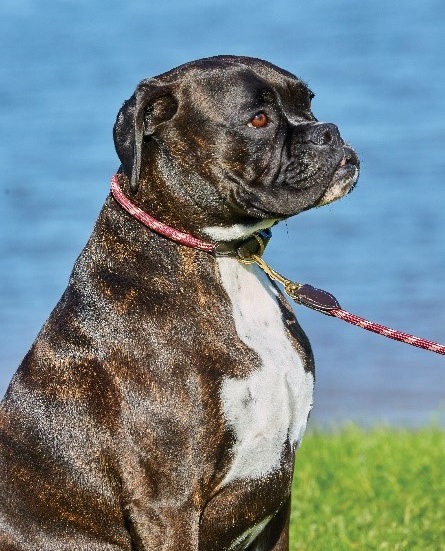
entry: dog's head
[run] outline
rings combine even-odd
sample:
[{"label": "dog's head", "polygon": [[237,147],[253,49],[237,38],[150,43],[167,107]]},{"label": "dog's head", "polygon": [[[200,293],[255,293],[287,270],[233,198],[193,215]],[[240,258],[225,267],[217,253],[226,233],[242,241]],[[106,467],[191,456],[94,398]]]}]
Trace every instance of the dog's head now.
[{"label": "dog's head", "polygon": [[133,194],[153,200],[154,185],[158,204],[163,193],[168,201],[176,201],[176,209],[185,209],[188,217],[201,213],[202,223],[222,226],[280,220],[315,206],[323,205],[341,197],[350,191],[358,180],[359,160],[352,148],[344,142],[335,124],[318,122],[311,110],[313,94],[303,82],[293,75],[267,62],[252,58],[229,56],[219,56],[188,63],[157,77],[142,81],[131,98],[121,107],[114,129],[115,146],[122,164],[120,169],[128,176]]}]

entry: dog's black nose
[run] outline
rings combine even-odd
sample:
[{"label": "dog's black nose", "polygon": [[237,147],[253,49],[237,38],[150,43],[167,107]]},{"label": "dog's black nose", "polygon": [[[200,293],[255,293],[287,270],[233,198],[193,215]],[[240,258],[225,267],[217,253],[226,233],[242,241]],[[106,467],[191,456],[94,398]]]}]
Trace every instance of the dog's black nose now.
[{"label": "dog's black nose", "polygon": [[343,142],[338,129],[336,125],[331,123],[322,123],[316,122],[314,123],[307,123],[296,126],[294,130],[298,143],[312,143],[319,146],[330,146],[337,147],[343,145]]},{"label": "dog's black nose", "polygon": [[308,128],[308,141],[312,142],[316,145],[339,146],[342,142],[341,136],[337,126],[331,123],[317,123]]}]

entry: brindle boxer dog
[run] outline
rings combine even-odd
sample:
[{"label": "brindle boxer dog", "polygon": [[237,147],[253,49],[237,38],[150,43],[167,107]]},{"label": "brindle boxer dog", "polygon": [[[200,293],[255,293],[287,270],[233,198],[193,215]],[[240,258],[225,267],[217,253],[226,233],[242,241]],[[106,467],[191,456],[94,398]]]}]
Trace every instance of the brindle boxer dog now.
[{"label": "brindle boxer dog", "polygon": [[0,547],[1,551],[106,551],[116,550],[213,551],[288,551],[288,528],[291,484],[295,453],[303,435],[312,402],[314,370],[310,345],[283,296],[256,265],[241,263],[235,250],[255,232],[308,209],[335,200],[351,190],[358,176],[358,159],[333,124],[318,123],[311,111],[312,93],[300,79],[266,62],[246,57],[222,56],[189,63],[152,79],[143,80],[118,114],[113,136],[121,164],[117,180],[128,199],[155,218],[193,236],[218,244],[215,255],[179,244],[146,228],[109,195],[90,239],[76,263],[67,288],[14,377],[1,407]]}]

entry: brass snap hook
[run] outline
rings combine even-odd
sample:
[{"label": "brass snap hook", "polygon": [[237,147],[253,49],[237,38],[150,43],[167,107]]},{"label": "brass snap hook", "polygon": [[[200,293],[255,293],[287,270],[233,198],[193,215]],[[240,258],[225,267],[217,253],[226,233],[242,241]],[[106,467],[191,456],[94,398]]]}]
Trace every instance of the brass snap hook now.
[{"label": "brass snap hook", "polygon": [[265,250],[267,244],[259,233],[255,233],[245,242],[237,249],[237,255],[240,261],[245,264],[251,264],[256,262],[255,257],[261,257]]}]

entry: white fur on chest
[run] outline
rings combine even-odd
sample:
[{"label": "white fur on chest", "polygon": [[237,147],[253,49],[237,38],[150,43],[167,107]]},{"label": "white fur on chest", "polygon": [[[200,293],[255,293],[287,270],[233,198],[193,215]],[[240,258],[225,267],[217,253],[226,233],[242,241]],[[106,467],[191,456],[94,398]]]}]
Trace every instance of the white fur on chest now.
[{"label": "white fur on chest", "polygon": [[279,468],[282,449],[288,440],[293,447],[301,440],[305,429],[308,415],[311,408],[314,382],[312,374],[305,371],[301,359],[293,345],[283,324],[281,311],[277,301],[277,293],[267,277],[255,264],[245,265],[234,259],[221,257],[218,261],[222,283],[232,303],[234,321],[239,338],[257,354],[261,361],[261,366],[245,378],[226,378],[223,382],[220,396],[225,417],[235,436],[233,464],[221,485],[225,485],[234,480],[261,477]]}]

